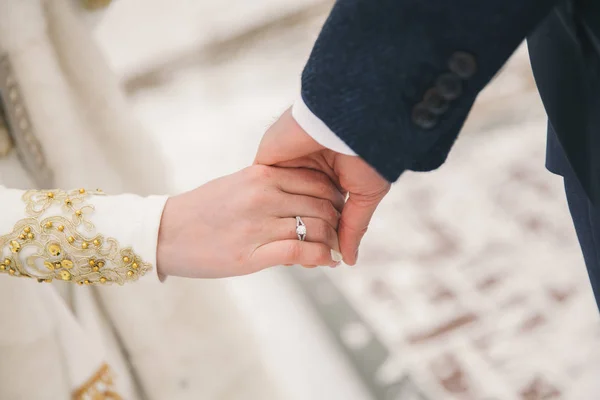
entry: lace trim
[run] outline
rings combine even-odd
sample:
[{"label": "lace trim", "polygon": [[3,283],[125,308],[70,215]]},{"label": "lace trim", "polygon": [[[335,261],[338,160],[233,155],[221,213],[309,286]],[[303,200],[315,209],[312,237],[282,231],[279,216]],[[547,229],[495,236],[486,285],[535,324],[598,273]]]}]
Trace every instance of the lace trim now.
[{"label": "lace trim", "polygon": [[121,396],[115,392],[114,381],[112,372],[110,368],[107,364],[104,364],[87,382],[74,392],[72,400],[124,400]]},{"label": "lace trim", "polygon": [[[99,235],[84,235],[81,230],[92,232],[95,228],[89,217],[94,211],[94,206],[86,202],[91,195],[105,195],[101,190],[90,192],[83,189],[67,192],[58,190],[50,191],[29,190],[23,196],[23,200],[26,204],[26,213],[29,217],[17,222],[12,232],[0,238],[0,272],[15,276],[35,278],[40,282],[50,282],[54,279],[73,281],[81,285],[104,284],[116,283],[122,285],[128,281],[134,281],[152,269],[152,265],[145,262],[129,248],[121,248],[116,240]],[[63,216],[42,217],[53,206],[58,206],[67,217]]]}]

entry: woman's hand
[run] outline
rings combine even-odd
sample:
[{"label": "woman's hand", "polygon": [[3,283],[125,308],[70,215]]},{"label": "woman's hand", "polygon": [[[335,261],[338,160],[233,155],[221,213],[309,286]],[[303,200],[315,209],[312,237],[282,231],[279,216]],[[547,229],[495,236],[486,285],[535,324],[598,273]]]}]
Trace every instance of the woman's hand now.
[{"label": "woman's hand", "polygon": [[[160,229],[157,256],[159,273],[163,275],[202,278],[219,278],[243,275],[281,264],[299,264],[307,266],[334,266],[341,261],[337,232],[340,213],[344,205],[344,196],[324,173],[307,169],[281,168],[256,165],[210,182],[192,191],[169,199],[164,210]],[[306,241],[298,241],[295,216],[300,216],[307,227]]]}]

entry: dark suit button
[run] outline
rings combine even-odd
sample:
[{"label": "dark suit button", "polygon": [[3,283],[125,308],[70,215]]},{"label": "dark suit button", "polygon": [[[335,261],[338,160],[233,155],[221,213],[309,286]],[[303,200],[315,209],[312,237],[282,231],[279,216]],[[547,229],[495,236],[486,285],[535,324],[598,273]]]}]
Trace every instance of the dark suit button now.
[{"label": "dark suit button", "polygon": [[413,108],[412,115],[412,121],[419,127],[425,129],[430,129],[434,127],[437,123],[437,119],[435,114],[423,103],[419,103]]},{"label": "dark suit button", "polygon": [[444,73],[437,79],[436,84],[436,88],[441,96],[445,99],[450,101],[455,99],[459,97],[462,93],[462,82],[458,76],[452,73]]},{"label": "dark suit button", "polygon": [[461,78],[465,80],[471,78],[477,71],[477,64],[474,56],[470,54],[465,52],[460,51],[454,53],[449,60],[449,64],[448,62],[449,69]]},{"label": "dark suit button", "polygon": [[449,104],[447,100],[443,98],[437,89],[433,88],[427,91],[424,96],[423,100],[423,104],[433,113],[437,115],[441,115],[447,111]]}]

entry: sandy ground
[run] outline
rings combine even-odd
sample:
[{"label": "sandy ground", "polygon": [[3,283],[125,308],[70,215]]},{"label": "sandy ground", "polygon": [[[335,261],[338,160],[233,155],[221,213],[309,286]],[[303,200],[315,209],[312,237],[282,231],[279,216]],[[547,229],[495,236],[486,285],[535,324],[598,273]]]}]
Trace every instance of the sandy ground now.
[{"label": "sandy ground", "polygon": [[[326,272],[394,355],[384,367],[386,379],[410,376],[424,399],[589,399],[600,362],[597,314],[562,192],[561,179],[546,172],[543,167],[545,118],[529,69],[525,48],[521,49],[492,85],[484,91],[446,165],[438,171],[425,174],[408,173],[400,179],[382,205],[362,246],[360,266]],[[300,72],[330,2],[315,0],[289,2],[282,0],[199,2],[195,1],[131,0],[116,3],[99,26],[98,37],[131,96],[136,112],[161,143],[167,156],[175,190],[186,190],[250,164],[262,132],[298,93]],[[255,322],[268,361],[292,399],[366,399],[370,398],[297,289],[278,269],[232,281],[232,289]],[[397,399],[418,399],[408,394]]]}]

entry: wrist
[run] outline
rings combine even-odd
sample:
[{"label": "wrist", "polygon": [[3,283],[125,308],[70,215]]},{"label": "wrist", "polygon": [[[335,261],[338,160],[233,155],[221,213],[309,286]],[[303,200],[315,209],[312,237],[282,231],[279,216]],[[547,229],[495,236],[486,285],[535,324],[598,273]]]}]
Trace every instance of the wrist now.
[{"label": "wrist", "polygon": [[309,109],[301,96],[298,97],[291,110],[291,114],[297,125],[309,136],[315,141],[325,148],[341,154],[354,156],[358,155],[339,137],[315,114]]},{"label": "wrist", "polygon": [[173,252],[172,250],[171,237],[173,217],[173,202],[176,202],[173,197],[169,197],[166,202],[160,222],[157,241],[156,262],[157,273],[161,281],[163,281],[172,274],[170,259],[171,261]]}]

